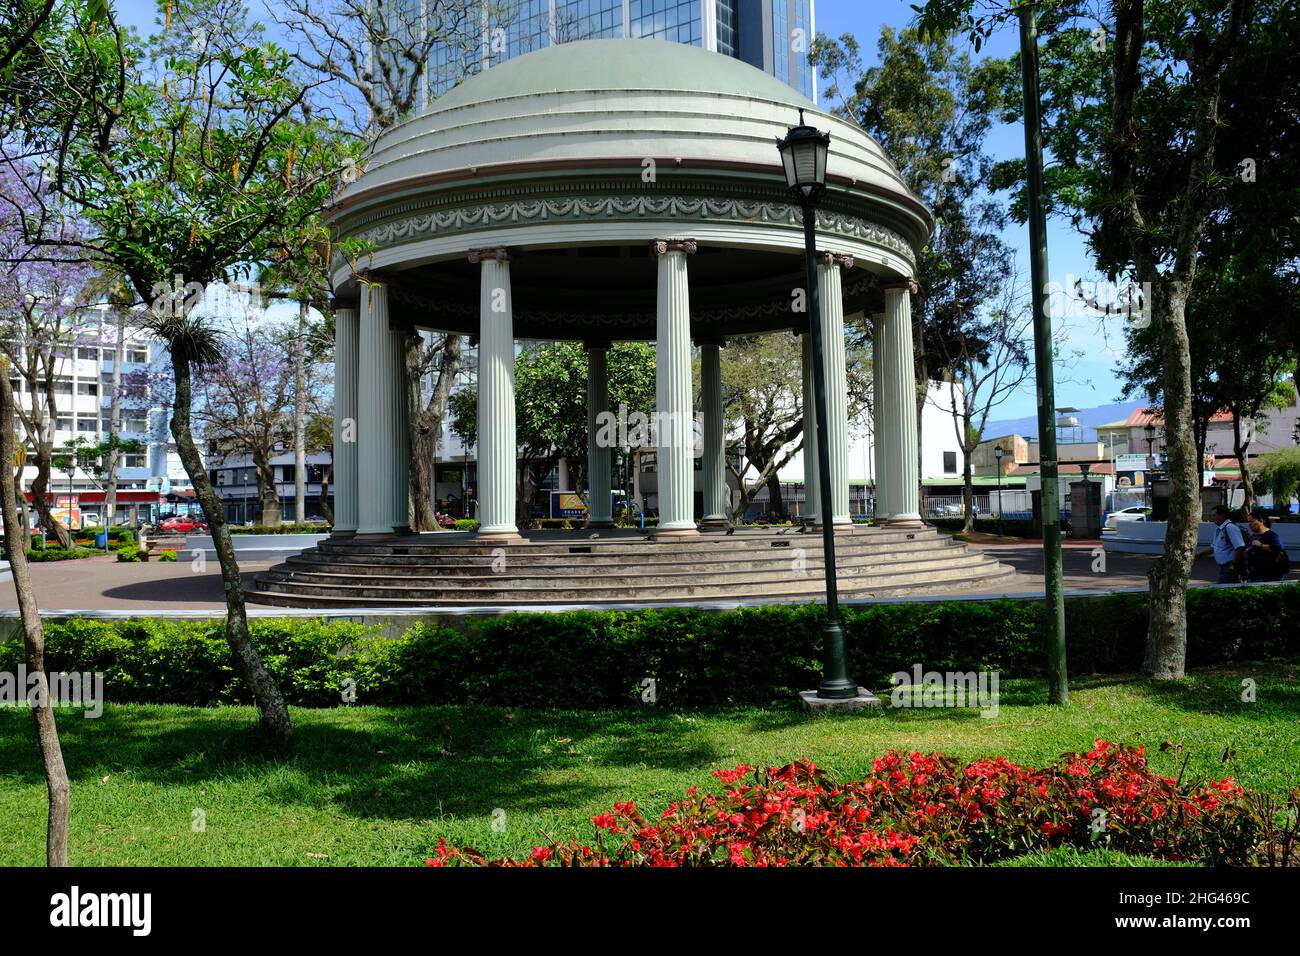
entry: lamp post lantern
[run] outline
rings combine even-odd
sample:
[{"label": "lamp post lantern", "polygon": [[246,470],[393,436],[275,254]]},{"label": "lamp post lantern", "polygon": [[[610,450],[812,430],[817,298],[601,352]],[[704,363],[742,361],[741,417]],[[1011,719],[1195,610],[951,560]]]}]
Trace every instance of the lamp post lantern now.
[{"label": "lamp post lantern", "polygon": [[996,464],[997,478],[998,524],[998,536],[1003,537],[1003,504],[1001,496],[1002,462],[1004,454],[1004,449],[998,444],[993,450]]},{"label": "lamp post lantern", "polygon": [[825,187],[826,167],[830,135],[805,124],[801,108],[799,125],[789,129],[785,138],[776,141],[788,187],[801,205],[804,228],[807,288],[808,330],[811,345],[819,475],[819,507],[823,536],[827,616],[824,631],[824,668],[816,697],[826,700],[844,700],[858,697],[859,686],[848,676],[843,632],[839,618],[833,522],[831,512],[833,498],[830,465],[826,387],[816,265],[816,207]]}]

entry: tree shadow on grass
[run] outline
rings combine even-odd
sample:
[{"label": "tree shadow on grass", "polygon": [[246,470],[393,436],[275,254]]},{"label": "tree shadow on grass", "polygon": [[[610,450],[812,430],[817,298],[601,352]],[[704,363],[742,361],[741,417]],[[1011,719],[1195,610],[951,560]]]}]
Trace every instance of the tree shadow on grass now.
[{"label": "tree shadow on grass", "polygon": [[[444,815],[483,815],[496,808],[527,813],[620,796],[617,770],[708,770],[725,760],[697,727],[672,712],[645,710],[574,712],[520,711],[485,707],[326,711],[295,709],[295,741],[288,751],[269,746],[257,726],[256,712],[248,708],[185,709],[116,707],[89,721],[66,710],[59,725],[73,787],[92,786],[102,776],[123,775],[165,787],[244,782],[263,783],[265,798],[286,805],[333,806],[361,818],[428,819]],[[0,714],[0,764],[26,784],[44,783],[30,718],[25,712]]]},{"label": "tree shadow on grass", "polygon": [[1071,680],[1071,686],[1077,689],[1098,690],[1122,687],[1149,699],[1159,706],[1208,716],[1231,716],[1264,721],[1300,718],[1300,662],[1289,661],[1244,662],[1196,668],[1181,680],[1167,681],[1146,680],[1135,674],[1091,675]]}]

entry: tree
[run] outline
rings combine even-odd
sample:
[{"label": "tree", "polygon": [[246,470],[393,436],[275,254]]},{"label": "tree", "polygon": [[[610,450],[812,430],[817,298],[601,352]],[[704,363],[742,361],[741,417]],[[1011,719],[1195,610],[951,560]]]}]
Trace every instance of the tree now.
[{"label": "tree", "polygon": [[[768,490],[769,511],[779,515],[785,513],[778,474],[804,445],[804,405],[801,343],[789,332],[730,337],[721,353],[725,435],[738,437],[730,439],[726,466],[736,481],[739,494],[733,513],[744,516],[754,498],[765,486]],[[851,344],[846,351],[846,372],[849,393],[848,414],[850,422],[858,419],[869,404],[870,366],[860,345]]]},{"label": "tree", "polygon": [[[302,416],[305,452],[305,421],[320,410],[322,396],[305,388],[299,394],[300,356],[305,349],[296,328],[279,328],[253,318],[244,318],[221,330],[225,333],[221,357],[203,367],[196,383],[201,397],[193,413],[211,454],[219,460],[233,456],[249,456],[255,472],[261,506],[260,523],[273,526],[281,522],[281,508],[272,460],[286,449],[298,449],[298,418]],[[296,467],[305,472],[305,460]]]},{"label": "tree", "polygon": [[[1249,50],[1288,16],[1285,0],[1191,0],[1108,0],[1100,23],[1074,3],[1054,7],[1046,26],[1049,44],[1071,56],[1071,69],[1043,71],[1044,137],[1057,169],[1046,181],[1047,190],[1087,233],[1096,263],[1113,282],[1121,274],[1151,289],[1149,315],[1158,361],[1171,496],[1164,552],[1151,567],[1149,632],[1142,673],[1157,680],[1182,677],[1186,658],[1186,585],[1196,550],[1200,511],[1200,467],[1193,428],[1193,371],[1186,311],[1198,281],[1200,244],[1240,160],[1217,149],[1232,106],[1224,101],[1225,79],[1249,62]],[[996,19],[1018,9],[990,0],[928,0],[921,20],[928,28],[949,29],[961,26],[986,37]],[[973,12],[977,6],[1001,11],[983,20]]]},{"label": "tree", "polygon": [[[585,481],[587,450],[587,384],[588,356],[581,342],[555,342],[525,347],[517,359],[515,381],[517,443],[519,450],[517,477],[517,518],[522,525],[530,522],[535,489],[562,458],[569,460],[574,487],[582,487]],[[638,416],[648,423],[655,401],[654,347],[642,342],[617,342],[610,347],[608,359],[608,394],[612,414],[620,419]],[[458,390],[451,398],[452,430],[468,444],[477,442],[477,387]]]},{"label": "tree", "polygon": [[974,530],[972,456],[982,439],[991,411],[1019,391],[1032,374],[1030,359],[1032,316],[1023,291],[1013,280],[1004,286],[998,307],[977,320],[966,323],[971,335],[960,329],[955,338],[942,340],[943,362],[950,370],[952,387],[945,389],[946,399],[929,398],[932,405],[950,414],[963,460],[963,495],[964,531],[969,534]]},{"label": "tree", "polygon": [[90,305],[95,269],[66,249],[42,243],[43,235],[61,241],[84,236],[84,226],[74,220],[54,217],[42,225],[35,222],[51,204],[44,175],[25,162],[0,162],[0,256],[11,266],[0,275],[0,348],[10,368],[25,385],[29,405],[15,404],[15,412],[22,423],[36,473],[32,483],[32,501],[44,530],[66,548],[72,544],[69,530],[54,517],[47,495],[51,474],[54,437],[59,420],[56,380],[77,347],[94,335],[84,327],[81,313]]},{"label": "tree", "polygon": [[1264,493],[1271,493],[1274,499],[1275,505],[1285,511],[1289,509],[1291,499],[1300,497],[1300,448],[1288,448],[1262,455],[1258,462],[1256,483],[1257,489]]},{"label": "tree", "polygon": [[[822,77],[832,82],[824,95],[828,102],[840,101],[835,112],[858,123],[879,142],[909,188],[931,206],[936,229],[917,261],[918,293],[912,298],[918,449],[928,381],[943,381],[954,371],[948,360],[965,348],[978,350],[976,317],[1008,275],[1009,252],[997,235],[1005,220],[1004,212],[985,191],[994,164],[985,144],[999,107],[1004,66],[995,63],[975,65],[946,38],[885,26],[877,44],[880,65],[864,70],[856,38],[846,34],[837,41],[819,34],[810,54]],[[860,346],[869,332],[865,327],[856,333]]]},{"label": "tree", "polygon": [[[23,629],[24,659],[30,674],[36,676],[38,696],[32,708],[47,786],[48,799],[46,857],[49,866],[67,866],[70,785],[59,739],[44,657],[45,645],[42,618],[29,571],[22,531],[14,532],[25,527],[18,506],[19,497],[14,481],[0,481],[0,506],[6,531],[8,556]],[[15,398],[9,378],[8,362],[0,358],[0,461],[11,462],[18,460],[14,431]]]},{"label": "tree", "polygon": [[[481,67],[486,50],[489,57],[504,51],[505,34],[500,19],[517,15],[515,10],[471,0],[426,0],[419,4],[358,0],[282,0],[271,8],[273,16],[300,40],[293,57],[313,75],[321,78],[320,97],[332,105],[341,102],[349,116],[348,130],[370,149],[378,135],[427,106],[438,91],[454,85]],[[410,447],[409,481],[413,531],[441,530],[435,514],[435,458],[451,391],[459,372],[464,343],[462,335],[425,332],[408,340],[405,365]],[[435,56],[437,49],[449,54]]]},{"label": "tree", "polygon": [[[222,337],[191,310],[208,285],[225,279],[239,264],[264,262],[278,235],[311,220],[340,182],[342,168],[356,161],[328,122],[305,114],[310,86],[292,75],[292,58],[275,44],[264,42],[238,0],[192,0],[170,6],[162,31],[144,48],[113,23],[97,24],[79,11],[58,55],[90,80],[84,87],[62,89],[41,110],[51,115],[49,124],[36,116],[30,129],[45,132],[35,148],[56,160],[52,189],[76,207],[92,226],[94,238],[76,245],[121,272],[139,299],[151,305],[146,327],[168,346],[174,381],[171,433],[211,532],[222,575],[227,607],[226,636],[238,668],[258,705],[264,727],[278,740],[288,741],[293,727],[282,694],[262,663],[249,635],[242,582],[221,502],[209,480],[191,428],[195,372],[220,361]],[[291,163],[312,173],[286,179]]]},{"label": "tree", "polygon": [[[458,335],[434,333],[408,336],[405,367],[409,413],[408,438],[411,447],[410,478],[413,531],[442,531],[437,519],[434,499],[436,492],[435,461],[438,443],[455,381],[461,370],[464,337]],[[431,375],[432,385],[426,386]]]}]

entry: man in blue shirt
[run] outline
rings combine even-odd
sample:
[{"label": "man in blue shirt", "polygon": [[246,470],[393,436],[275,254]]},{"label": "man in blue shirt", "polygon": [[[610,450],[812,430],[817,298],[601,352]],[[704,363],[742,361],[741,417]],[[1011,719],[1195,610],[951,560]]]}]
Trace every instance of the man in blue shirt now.
[{"label": "man in blue shirt", "polygon": [[1213,538],[1211,550],[1219,570],[1216,584],[1237,583],[1241,580],[1241,570],[1244,565],[1245,540],[1240,528],[1230,520],[1228,510],[1222,505],[1212,508],[1211,517],[1216,527]]}]

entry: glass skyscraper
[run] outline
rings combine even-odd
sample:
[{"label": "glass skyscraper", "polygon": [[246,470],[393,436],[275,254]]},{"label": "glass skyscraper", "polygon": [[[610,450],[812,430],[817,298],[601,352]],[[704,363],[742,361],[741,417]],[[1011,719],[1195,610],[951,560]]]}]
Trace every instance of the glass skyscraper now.
[{"label": "glass skyscraper", "polygon": [[[815,28],[813,0],[498,0],[485,4],[477,23],[456,31],[466,38],[459,43],[440,43],[433,49],[429,63],[427,99],[432,99],[459,83],[468,75],[502,61],[542,47],[575,40],[610,37],[656,38],[695,45],[748,62],[791,85],[811,99],[815,99],[814,72],[807,58]],[[404,4],[419,7],[422,0],[401,0]]]}]

